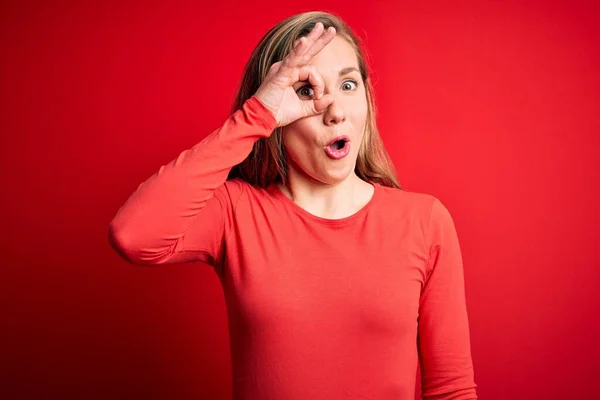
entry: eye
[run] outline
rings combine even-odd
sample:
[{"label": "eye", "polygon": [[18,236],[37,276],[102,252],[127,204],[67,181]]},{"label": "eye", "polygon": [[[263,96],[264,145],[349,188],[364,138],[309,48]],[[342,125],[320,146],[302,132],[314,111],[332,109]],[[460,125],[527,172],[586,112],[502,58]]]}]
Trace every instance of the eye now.
[{"label": "eye", "polygon": [[314,91],[311,86],[307,85],[300,88],[296,91],[297,94],[301,96],[312,96],[314,93]]},{"label": "eye", "polygon": [[342,86],[344,89],[348,88],[348,90],[353,90],[352,86],[353,84],[355,89],[358,85],[358,84],[356,81],[352,80],[348,80],[344,82]]}]

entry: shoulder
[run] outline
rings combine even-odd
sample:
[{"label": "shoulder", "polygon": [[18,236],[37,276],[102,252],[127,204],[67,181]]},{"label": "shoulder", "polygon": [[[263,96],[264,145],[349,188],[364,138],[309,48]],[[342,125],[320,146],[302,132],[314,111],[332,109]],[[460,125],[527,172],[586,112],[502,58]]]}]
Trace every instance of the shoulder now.
[{"label": "shoulder", "polygon": [[273,189],[272,187],[267,189],[253,185],[246,181],[240,178],[236,178],[226,181],[221,190],[226,192],[233,202],[243,201],[253,203],[262,203],[274,197]]},{"label": "shoulder", "polygon": [[218,199],[221,203],[226,204],[235,208],[236,205],[242,196],[253,188],[246,182],[238,178],[234,178],[236,179],[226,180],[225,182],[214,189],[214,197]]},{"label": "shoulder", "polygon": [[437,203],[441,203],[435,196],[423,192],[411,191],[404,189],[392,188],[379,185],[378,188],[379,190],[380,204],[390,211],[395,210],[420,214],[421,216],[426,217],[430,215],[433,208],[436,207]]},{"label": "shoulder", "polygon": [[391,220],[397,219],[410,220],[420,227],[424,236],[427,238],[441,231],[451,231],[455,229],[453,218],[449,210],[443,202],[437,197],[428,193],[412,191],[401,189],[379,186],[379,191],[380,197],[379,206]]},{"label": "shoulder", "polygon": [[236,178],[225,181],[223,188],[229,192],[234,193],[240,193],[248,189],[247,186],[250,186],[247,182],[239,178]]}]

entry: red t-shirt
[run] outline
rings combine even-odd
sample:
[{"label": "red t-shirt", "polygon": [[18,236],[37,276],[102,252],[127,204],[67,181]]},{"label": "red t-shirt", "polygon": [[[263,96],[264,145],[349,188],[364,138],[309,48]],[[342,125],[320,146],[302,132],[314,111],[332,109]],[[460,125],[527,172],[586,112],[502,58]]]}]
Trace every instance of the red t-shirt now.
[{"label": "red t-shirt", "polygon": [[417,365],[421,362],[422,388],[424,399],[477,399],[472,364],[461,252],[453,220],[445,206],[431,195],[384,187],[376,183],[373,197],[367,205],[349,217],[333,220],[312,215],[287,198],[275,184],[263,190],[238,179],[226,181],[230,168],[245,159],[257,139],[269,136],[276,126],[276,120],[255,96],[251,98],[208,137],[164,166],[137,188],[110,223],[110,243],[127,261],[138,264],[166,264],[199,261],[213,265],[223,287],[229,319],[234,399],[261,400],[414,399]]}]

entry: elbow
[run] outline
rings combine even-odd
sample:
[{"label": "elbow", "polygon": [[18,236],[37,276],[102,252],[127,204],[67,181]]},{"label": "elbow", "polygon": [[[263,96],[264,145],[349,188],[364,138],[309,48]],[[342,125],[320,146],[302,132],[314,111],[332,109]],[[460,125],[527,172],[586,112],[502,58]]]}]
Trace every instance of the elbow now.
[{"label": "elbow", "polygon": [[108,230],[108,241],[111,247],[116,251],[118,255],[126,261],[132,264],[146,264],[141,256],[140,249],[131,238],[133,237],[128,234],[126,230],[118,227],[114,220],[110,224]]},{"label": "elbow", "polygon": [[135,233],[128,229],[121,227],[113,220],[110,224],[108,230],[108,241],[111,247],[126,261],[132,264],[148,266],[166,263],[171,260],[172,256],[170,249],[160,249],[155,243],[149,242],[147,238]]}]

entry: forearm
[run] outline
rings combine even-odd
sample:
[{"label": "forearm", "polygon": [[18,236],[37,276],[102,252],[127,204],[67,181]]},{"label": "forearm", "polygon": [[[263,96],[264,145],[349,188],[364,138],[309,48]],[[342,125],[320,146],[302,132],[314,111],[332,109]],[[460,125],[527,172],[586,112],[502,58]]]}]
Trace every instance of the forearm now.
[{"label": "forearm", "polygon": [[197,218],[216,189],[224,184],[232,167],[244,160],[251,150],[253,145],[259,138],[269,136],[274,128],[275,120],[269,120],[256,98],[251,98],[242,107],[228,118],[223,125],[193,147],[182,151],[174,160],[163,166],[153,175],[140,185],[119,210],[109,226],[109,239],[114,248],[124,257],[133,263],[145,263],[158,262],[165,259],[192,221]]}]

